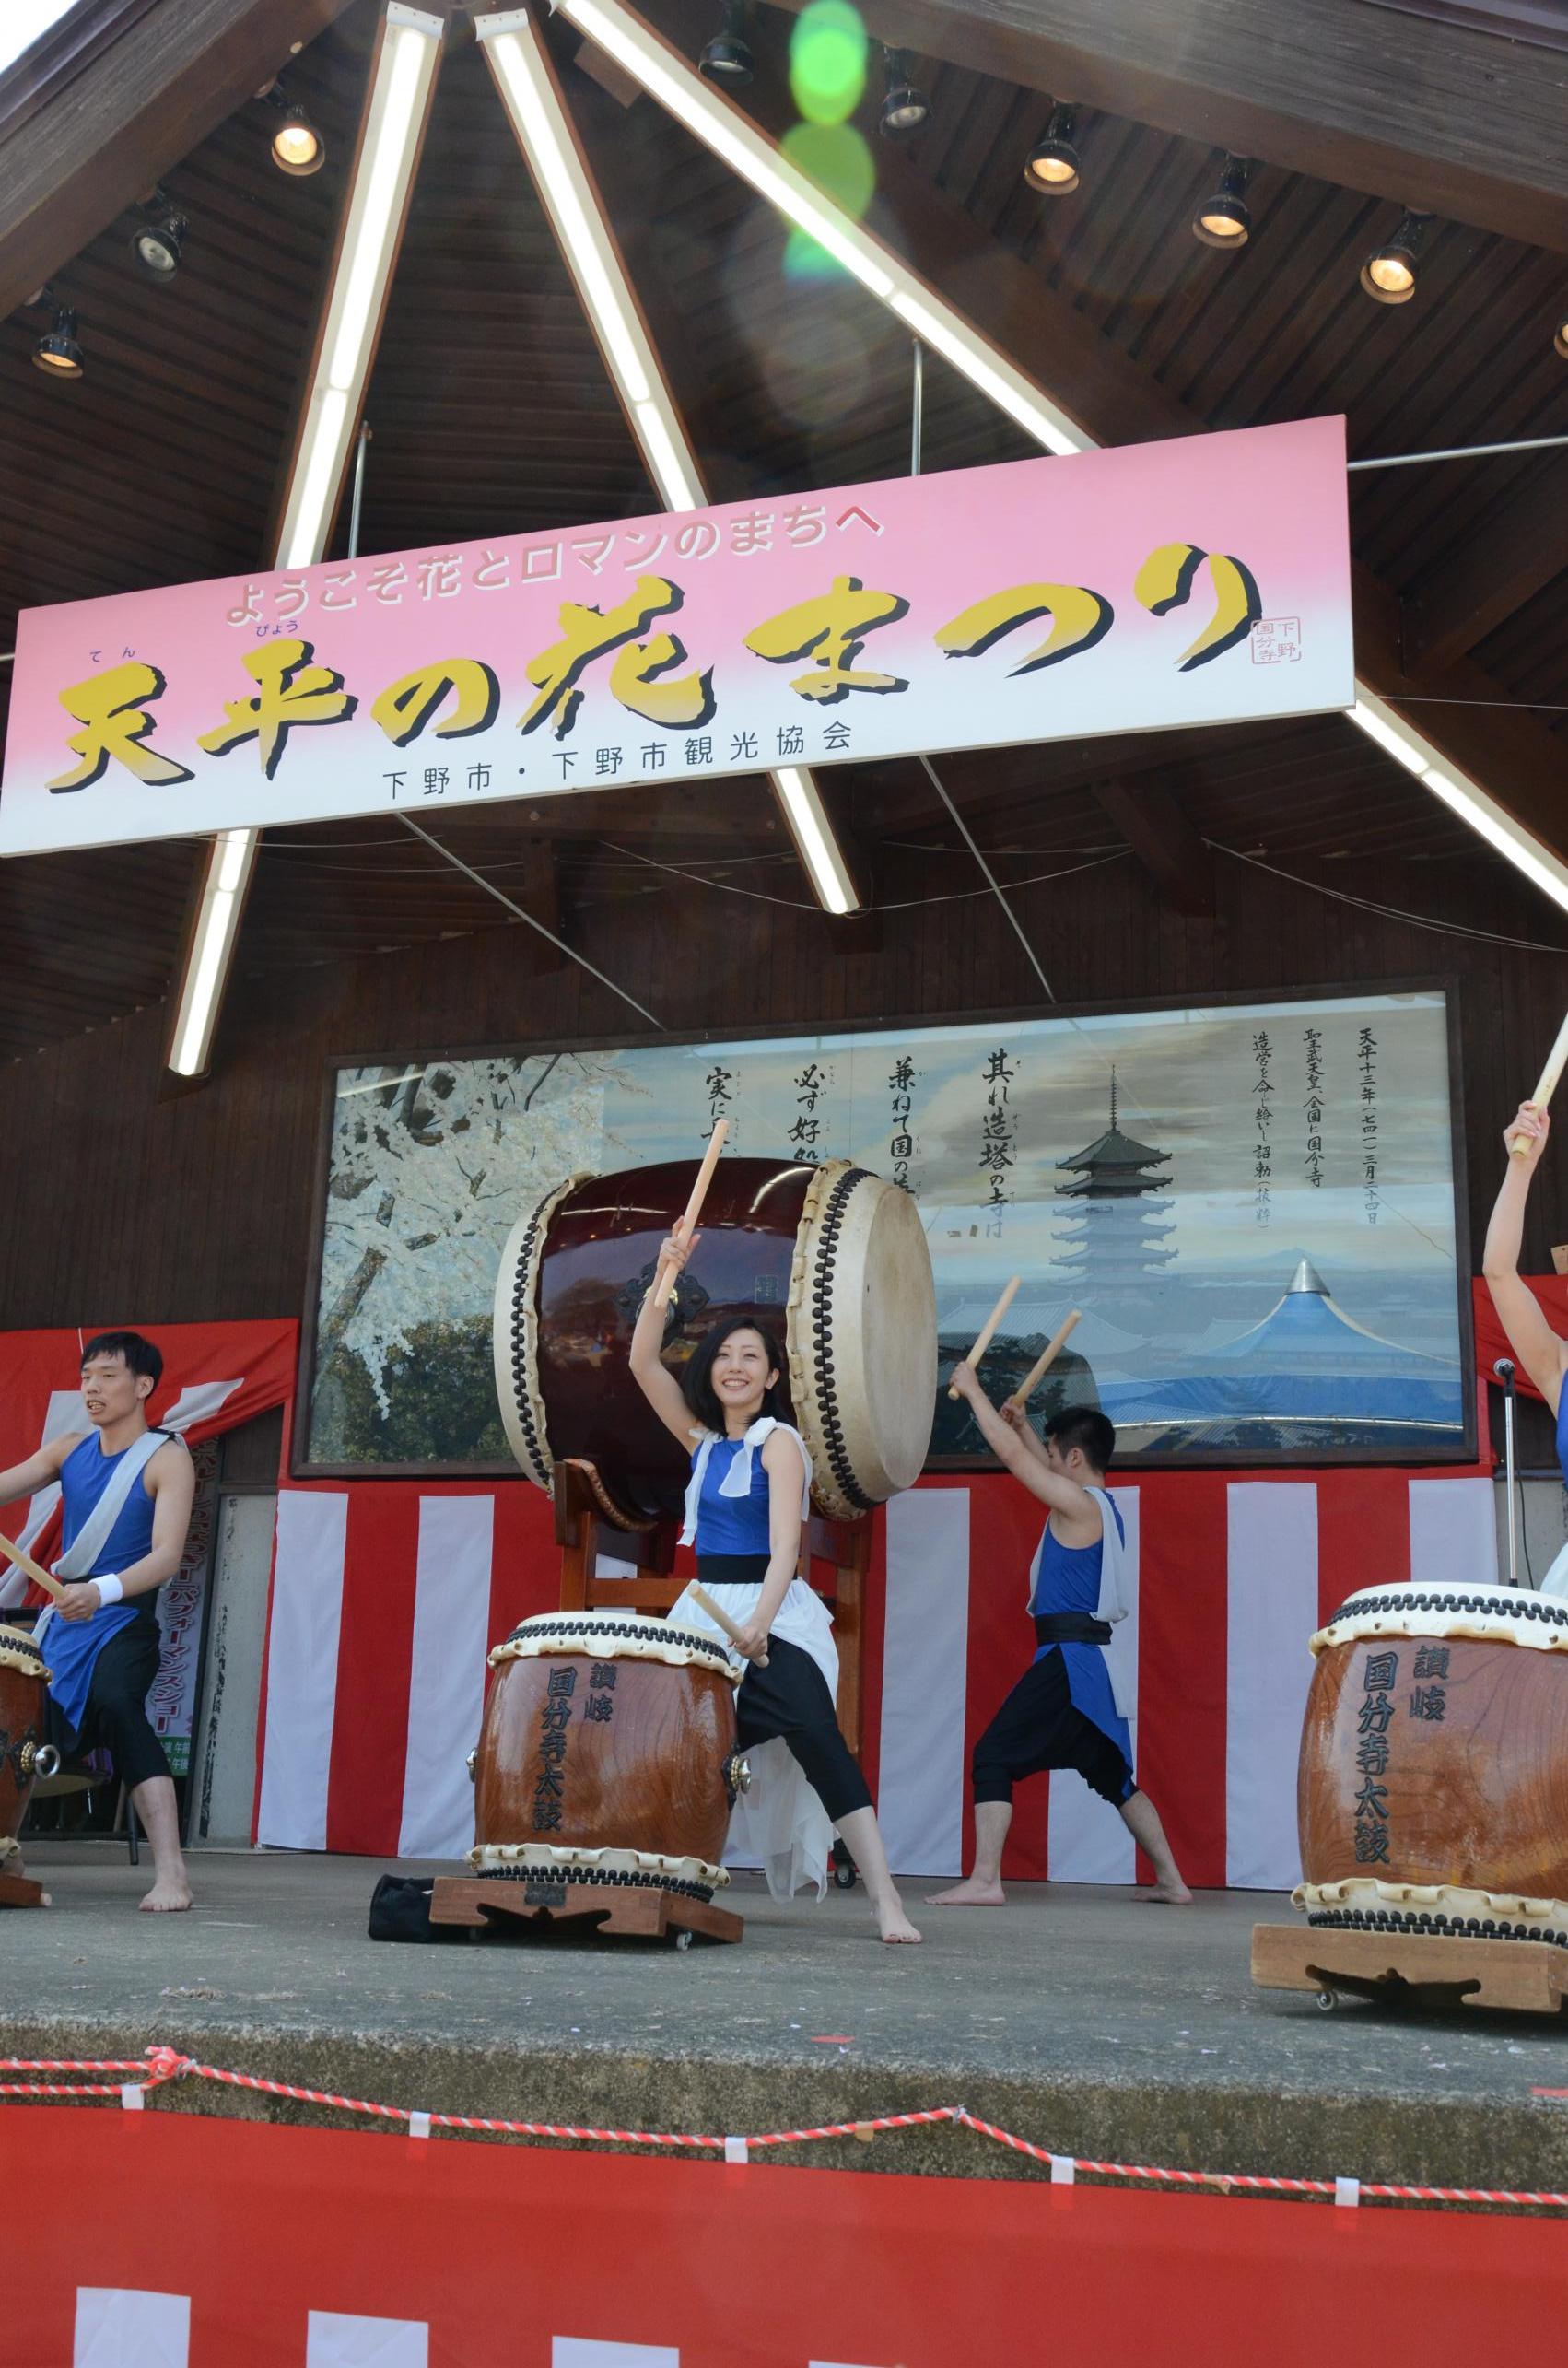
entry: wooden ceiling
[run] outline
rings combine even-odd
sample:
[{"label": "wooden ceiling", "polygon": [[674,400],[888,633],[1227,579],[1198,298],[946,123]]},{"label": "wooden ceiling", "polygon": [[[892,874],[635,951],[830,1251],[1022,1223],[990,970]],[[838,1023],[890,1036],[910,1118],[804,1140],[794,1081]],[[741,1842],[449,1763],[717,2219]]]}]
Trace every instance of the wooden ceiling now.
[{"label": "wooden ceiling", "polygon": [[[1101,57],[1100,82],[1141,90],[1158,124],[1103,106],[1081,118],[1082,188],[1064,201],[1029,192],[1021,165],[1042,127],[1049,44],[1016,80],[927,55],[917,73],[934,102],[930,128],[898,152],[876,135],[874,82],[862,120],[879,168],[873,217],[1031,368],[1053,370],[1106,442],[1345,410],[1356,457],[1568,432],[1568,366],[1551,348],[1568,296],[1568,206],[1520,127],[1519,170],[1445,167],[1451,203],[1474,186],[1473,217],[1433,222],[1415,301],[1383,309],[1361,294],[1359,265],[1398,216],[1369,132],[1340,123],[1329,143],[1357,183],[1340,187],[1258,152],[1251,243],[1235,256],[1199,246],[1188,225],[1219,160],[1168,62],[1139,77]],[[210,17],[198,86],[186,61],[182,120],[150,100],[99,176],[61,173],[57,208],[0,205],[0,287],[45,261],[51,289],[77,311],[87,376],[61,386],[29,366],[44,316],[20,303],[0,325],[0,651],[21,606],[262,567],[378,18],[378,0],[85,0],[77,45],[148,42],[171,8]],[[456,9],[367,409],[371,432],[360,547],[380,551],[608,519],[658,506],[467,24]],[[576,36],[552,27],[569,96],[717,498],[900,474],[910,465],[910,353],[904,334],[849,283],[789,277],[782,225],[649,100],[623,108],[576,64]],[[1047,849],[1130,846],[1172,898],[1201,915],[1209,841],[1328,882],[1359,867],[1393,903],[1496,909],[1501,866],[1456,820],[1342,721],[1047,746],[954,759],[942,769],[978,838],[1025,877]],[[1363,571],[1362,654],[1398,693],[1560,797],[1568,701],[1568,540],[1560,524],[1567,452],[1356,475],[1352,535]],[[568,939],[582,904],[649,893],[688,900],[698,929],[743,881],[793,900],[807,894],[762,781],[554,800],[434,823],[454,850]],[[16,1058],[163,996],[177,959],[195,849],[172,842],[0,867],[0,926],[12,958],[0,1007],[0,1058]],[[245,925],[238,977],[509,923],[506,911],[388,820],[269,834]],[[923,774],[913,766],[836,768],[820,778],[874,903],[916,896],[954,832]],[[872,26],[967,57],[1032,58],[1023,0],[875,0]],[[923,453],[928,470],[1023,456],[1034,448],[947,369],[928,362]],[[0,77],[0,169],[57,118],[56,151],[88,136],[91,59],[74,75]],[[326,169],[301,182],[271,166],[267,109],[249,96],[279,67],[327,135]],[[183,264],[171,286],[151,287],[130,263],[131,200],[157,180],[190,222]],[[780,110],[788,13],[757,11],[758,76],[742,100],[768,126]],[[655,0],[646,12],[694,56],[713,27],[710,0]],[[1393,58],[1433,29],[1356,0],[1309,0],[1378,27]],[[1479,42],[1518,73],[1518,46],[1451,29],[1441,38]],[[53,219],[91,232],[74,252],[47,252]],[[1563,935],[1549,906],[1524,897],[1535,936]],[[1537,51],[1543,106],[1565,60]],[[1401,126],[1388,125],[1387,174],[1404,164]],[[1103,0],[1111,34],[1131,0]],[[1218,0],[1240,19],[1257,0]]]}]

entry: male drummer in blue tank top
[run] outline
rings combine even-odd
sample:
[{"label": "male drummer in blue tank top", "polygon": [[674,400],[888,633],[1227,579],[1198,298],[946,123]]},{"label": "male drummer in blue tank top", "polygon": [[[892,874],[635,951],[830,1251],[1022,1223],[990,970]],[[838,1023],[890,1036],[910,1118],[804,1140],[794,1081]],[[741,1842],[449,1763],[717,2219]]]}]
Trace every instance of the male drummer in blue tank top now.
[{"label": "male drummer in blue tank top", "polygon": [[24,1463],[0,1473],[0,1505],[59,1483],[63,1496],[64,1546],[55,1568],[66,1589],[40,1639],[51,1671],[51,1725],[62,1748],[74,1754],[106,1747],[154,1848],[155,1882],[139,1905],[151,1913],[189,1909],[192,1896],[179,1838],[177,1803],[168,1761],[144,1707],[159,1664],[155,1591],[178,1571],[183,1555],[193,1498],[193,1467],[182,1439],[150,1430],[145,1408],[162,1375],[162,1355],[154,1344],[134,1331],[101,1333],[85,1344],[81,1367],[84,1405],[94,1430],[53,1438]]},{"label": "male drummer in blue tank top", "polygon": [[1069,1407],[1048,1420],[1042,1441],[1018,1406],[994,1409],[966,1361],[952,1375],[952,1385],[968,1401],[989,1448],[1029,1492],[1047,1507],[1047,1522],[1030,1577],[1029,1607],[1037,1632],[1036,1658],[976,1746],[972,1765],[976,1829],[976,1859],[969,1878],[930,1903],[961,1906],[1002,1905],[1001,1861],[1015,1781],[1049,1769],[1073,1768],[1120,1816],[1155,1869],[1154,1900],[1183,1905],[1190,1901],[1156,1810],[1133,1779],[1129,1728],[1103,1648],[1126,1608],[1117,1584],[1123,1537],[1120,1514],[1104,1483],[1115,1446],[1115,1427],[1096,1407]]}]

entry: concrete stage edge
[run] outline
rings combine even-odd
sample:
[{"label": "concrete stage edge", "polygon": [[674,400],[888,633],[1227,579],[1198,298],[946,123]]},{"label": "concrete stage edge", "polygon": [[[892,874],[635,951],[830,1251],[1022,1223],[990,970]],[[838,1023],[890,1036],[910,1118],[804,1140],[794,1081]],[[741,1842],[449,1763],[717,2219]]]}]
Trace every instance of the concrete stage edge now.
[{"label": "concrete stage edge", "polygon": [[[341,1858],[202,1852],[191,1861],[199,1905],[174,1919],[135,1912],[151,1870],[131,1870],[119,1846],[40,1843],[28,1865],[49,1884],[53,1906],[0,1917],[0,2053],[19,2056],[131,2056],[163,2040],[220,2066],[402,2106],[560,2123],[738,2135],[955,2103],[1057,2152],[1180,2168],[1527,2189],[1568,2189],[1568,2104],[1533,2092],[1568,2088],[1568,2024],[1462,2010],[1439,2018],[1351,2002],[1326,2015],[1310,1998],[1255,1991],[1247,1970],[1252,1924],[1293,1915],[1277,1894],[1208,1893],[1186,1912],[1153,1905],[1128,1892],[1073,1886],[1019,1886],[1005,1910],[956,1912],[919,1905],[935,1883],[902,1885],[928,1942],[918,1952],[881,1947],[860,1892],[778,1907],[755,1877],[739,1878],[725,1899],[747,1919],[743,1945],[675,1952],[627,1942],[371,1944],[364,1924],[379,1863]],[[1040,2169],[971,2133],[941,2128],[783,2151],[783,2162],[989,2177],[1041,2177]],[[188,2081],[149,2100],[149,2108],[378,2127]]]}]

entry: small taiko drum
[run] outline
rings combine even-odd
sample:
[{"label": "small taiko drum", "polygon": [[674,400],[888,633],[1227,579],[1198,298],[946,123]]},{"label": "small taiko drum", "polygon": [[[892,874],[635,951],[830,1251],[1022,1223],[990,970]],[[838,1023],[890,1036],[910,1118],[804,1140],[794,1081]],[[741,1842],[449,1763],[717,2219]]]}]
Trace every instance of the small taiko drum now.
[{"label": "small taiko drum", "polygon": [[735,1688],[743,1672],[711,1637],[667,1620],[623,1612],[574,1610],[526,1618],[489,1656],[493,1675],[474,1759],[476,1844],[470,1861],[481,1875],[515,1876],[538,1883],[609,1883],[660,1888],[706,1900],[729,1880],[720,1865],[731,1808],[750,1778],[736,1748]]},{"label": "small taiko drum", "polygon": [[1311,1642],[1316,1659],[1302,1738],[1298,1804],[1304,1883],[1293,1895],[1312,1924],[1485,1938],[1538,1939],[1568,1945],[1568,1602],[1499,1587],[1414,1584],[1351,1596]]},{"label": "small taiko drum", "polygon": [[28,1631],[0,1624],[0,1870],[18,1840],[37,1776],[51,1776],[58,1765],[58,1753],[45,1741],[49,1672],[41,1651]]},{"label": "small taiko drum", "polygon": [[[791,1415],[811,1453],[817,1510],[848,1519],[913,1484],[924,1463],[935,1407],[938,1338],[930,1251],[915,1202],[906,1191],[843,1160],[815,1165],[734,1157],[719,1162],[701,1217],[699,1244],[672,1298],[664,1342],[665,1362],[676,1376],[712,1324],[736,1316],[763,1325],[780,1339]],[[586,1459],[595,1466],[610,1508],[635,1526],[680,1511],[689,1460],[653,1413],[630,1374],[626,1353],[641,1303],[655,1276],[659,1246],[683,1215],[695,1168],[687,1162],[563,1182],[517,1222],[503,1251],[496,1295],[494,1341],[497,1392],[508,1437],[525,1473],[548,1489],[557,1459]]]}]

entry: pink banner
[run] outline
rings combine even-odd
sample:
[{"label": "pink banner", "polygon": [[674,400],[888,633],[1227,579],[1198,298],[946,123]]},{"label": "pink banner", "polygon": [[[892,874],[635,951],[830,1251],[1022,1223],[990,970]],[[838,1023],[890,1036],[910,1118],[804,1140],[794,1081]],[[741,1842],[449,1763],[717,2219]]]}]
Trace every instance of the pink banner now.
[{"label": "pink banner", "polygon": [[518,797],[1343,709],[1354,699],[1343,419],[1335,418],[904,479],[536,536],[520,536],[61,604],[21,615],[0,810],[0,854]]}]

